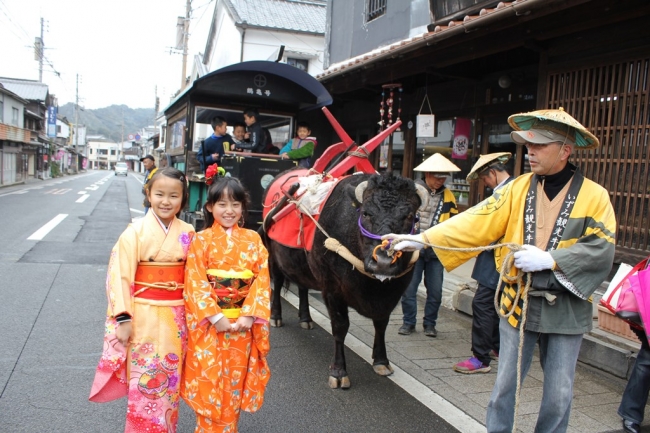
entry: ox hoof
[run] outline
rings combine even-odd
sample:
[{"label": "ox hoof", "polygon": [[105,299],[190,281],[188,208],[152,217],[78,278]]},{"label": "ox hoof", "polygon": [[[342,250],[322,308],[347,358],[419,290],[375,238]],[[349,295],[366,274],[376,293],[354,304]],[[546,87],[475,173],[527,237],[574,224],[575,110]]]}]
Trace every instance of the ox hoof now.
[{"label": "ox hoof", "polygon": [[373,365],[373,370],[379,375],[384,376],[388,376],[393,375],[394,371],[390,365],[381,365],[377,364],[379,365]]},{"label": "ox hoof", "polygon": [[276,328],[282,327],[283,325],[282,319],[271,319],[270,323],[271,327],[275,327]]},{"label": "ox hoof", "polygon": [[329,378],[329,385],[331,389],[336,389],[340,387],[341,389],[346,390],[350,388],[351,384],[348,376],[345,376],[341,378],[338,378],[331,376]]},{"label": "ox hoof", "polygon": [[304,322],[300,322],[301,329],[310,330],[314,329],[314,322],[312,321],[306,321]]}]

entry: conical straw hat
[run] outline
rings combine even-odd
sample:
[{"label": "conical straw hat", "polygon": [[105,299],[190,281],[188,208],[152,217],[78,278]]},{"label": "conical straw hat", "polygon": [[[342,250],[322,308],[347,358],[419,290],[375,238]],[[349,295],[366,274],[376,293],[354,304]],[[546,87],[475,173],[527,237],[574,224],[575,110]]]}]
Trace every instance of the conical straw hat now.
[{"label": "conical straw hat", "polygon": [[[567,132],[561,129],[564,124],[575,129],[575,145],[583,149],[589,149],[598,147],[600,143],[597,137],[590,132],[580,123],[560,107],[559,109],[551,109],[539,110],[527,113],[521,113],[512,115],[508,118],[508,122],[512,128],[518,131],[534,129],[550,129],[556,132],[562,132],[567,136]],[[553,123],[563,125],[558,125],[554,128]]]},{"label": "conical straw hat", "polygon": [[446,158],[440,153],[436,153],[414,168],[414,171],[438,173],[443,173],[447,175],[451,172],[457,172],[462,170]]},{"label": "conical straw hat", "polygon": [[497,163],[506,163],[512,156],[510,152],[501,152],[497,153],[494,153],[482,155],[474,165],[469,173],[465,179],[469,182],[474,181],[478,179],[478,174],[488,167],[492,164]]}]

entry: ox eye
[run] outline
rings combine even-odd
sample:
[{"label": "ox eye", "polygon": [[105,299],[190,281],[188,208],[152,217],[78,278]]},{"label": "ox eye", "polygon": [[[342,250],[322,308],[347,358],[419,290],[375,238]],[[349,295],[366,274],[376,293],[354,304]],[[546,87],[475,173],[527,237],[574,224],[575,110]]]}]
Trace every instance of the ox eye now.
[{"label": "ox eye", "polygon": [[370,215],[368,212],[364,211],[362,213],[363,217],[369,217]]}]

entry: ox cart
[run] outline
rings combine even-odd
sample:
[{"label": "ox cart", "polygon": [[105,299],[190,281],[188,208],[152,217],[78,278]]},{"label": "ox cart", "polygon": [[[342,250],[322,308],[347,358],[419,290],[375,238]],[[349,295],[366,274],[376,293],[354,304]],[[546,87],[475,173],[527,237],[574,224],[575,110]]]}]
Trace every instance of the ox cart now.
[{"label": "ox cart", "polygon": [[[196,158],[201,142],[212,134],[211,121],[215,116],[222,116],[230,126],[243,121],[243,111],[248,108],[256,108],[260,114],[258,121],[270,133],[274,146],[282,145],[291,138],[298,118],[305,116],[305,112],[329,105],[332,101],[330,94],[319,82],[307,73],[287,64],[265,61],[248,61],[228,66],[201,77],[179,95],[164,111],[166,126],[162,140],[165,145],[162,165],[170,165],[184,172],[190,182],[190,197],[181,217],[199,229],[203,228],[202,205],[206,198],[206,187],[204,175]],[[281,159],[276,155],[235,152],[228,149],[220,164],[230,176],[237,176],[251,193],[251,206],[246,223],[249,228],[258,228],[262,220],[262,194],[267,185],[278,174],[296,165],[294,161]]]}]

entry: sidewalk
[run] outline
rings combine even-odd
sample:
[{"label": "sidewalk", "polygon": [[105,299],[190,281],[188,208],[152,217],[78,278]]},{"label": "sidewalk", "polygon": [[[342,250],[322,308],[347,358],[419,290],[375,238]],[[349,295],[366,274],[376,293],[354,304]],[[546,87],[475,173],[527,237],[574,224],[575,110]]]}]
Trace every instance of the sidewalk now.
[{"label": "sidewalk", "polygon": [[[401,305],[396,306],[385,334],[390,362],[479,422],[484,425],[487,406],[498,368],[498,362],[491,363],[492,371],[486,374],[467,375],[454,372],[452,368],[454,364],[471,356],[471,316],[455,309],[471,308],[472,292],[465,287],[469,284],[476,285],[470,277],[473,265],[473,260],[451,273],[445,273],[443,302],[437,326],[438,338],[424,337],[421,321],[424,304],[424,286],[420,287],[418,299],[418,329],[409,336],[398,335],[397,331],[402,323]],[[569,431],[588,433],[621,431],[621,421],[616,412],[626,383],[627,367],[621,367],[618,363],[633,365],[632,350],[636,350],[635,345],[626,343],[621,337],[620,345],[611,344],[617,337],[595,332],[585,336],[575,377],[574,396]],[[533,432],[541,401],[543,374],[536,355],[523,386],[517,426],[521,432]],[[349,333],[372,349],[374,329],[371,321],[351,310]],[[310,305],[326,316],[327,312],[318,292],[310,292]],[[596,363],[617,371],[624,371],[623,378],[593,367]],[[650,425],[650,410],[646,409],[645,425]]]}]

